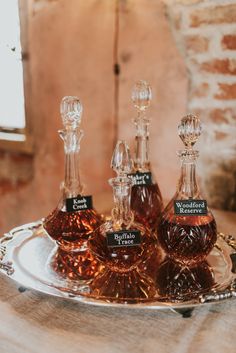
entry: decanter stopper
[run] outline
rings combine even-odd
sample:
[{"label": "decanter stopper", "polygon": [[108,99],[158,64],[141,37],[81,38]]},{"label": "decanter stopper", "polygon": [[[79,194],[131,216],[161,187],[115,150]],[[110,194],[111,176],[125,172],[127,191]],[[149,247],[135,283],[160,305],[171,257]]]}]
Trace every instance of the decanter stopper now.
[{"label": "decanter stopper", "polygon": [[144,112],[150,105],[150,104],[152,97],[152,93],[151,86],[145,81],[141,80],[137,82],[136,83],[133,88],[132,91],[131,97],[134,105],[136,109],[140,112]]},{"label": "decanter stopper", "polygon": [[179,126],[178,127],[178,133],[186,148],[187,149],[192,149],[192,148],[197,141],[201,134],[202,130],[202,125],[200,119],[192,114],[189,114],[184,117],[183,117]]},{"label": "decanter stopper", "polygon": [[81,103],[78,97],[74,96],[66,96],[61,100],[60,111],[61,115],[63,124],[65,128],[65,129],[70,128],[74,129],[78,128],[81,122],[83,108]]},{"label": "decanter stopper", "polygon": [[119,177],[125,177],[128,175],[127,174],[131,173],[133,165],[131,157],[129,148],[126,142],[121,140],[120,139],[117,143],[115,148],[113,154],[111,161],[111,167],[116,173],[118,178]]}]

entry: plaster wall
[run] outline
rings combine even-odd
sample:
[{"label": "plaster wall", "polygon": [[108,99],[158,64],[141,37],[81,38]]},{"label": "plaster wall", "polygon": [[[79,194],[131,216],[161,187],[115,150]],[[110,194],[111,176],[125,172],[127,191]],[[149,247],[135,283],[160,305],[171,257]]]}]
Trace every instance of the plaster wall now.
[{"label": "plaster wall", "polygon": [[[31,108],[30,117],[33,127],[34,153],[32,157],[9,153],[1,158],[17,158],[21,169],[21,159],[33,170],[21,184],[15,179],[6,187],[2,179],[0,183],[1,232],[17,225],[35,220],[46,215],[56,206],[59,196],[59,186],[64,174],[63,155],[63,145],[56,131],[62,127],[59,112],[60,99],[65,95],[78,95],[84,104],[83,127],[85,134],[81,146],[81,174],[86,194],[94,194],[94,204],[99,211],[106,211],[111,200],[111,191],[106,179],[111,178],[110,161],[115,137],[114,120],[114,87],[113,58],[115,1],[107,0],[30,0],[27,11],[28,63],[30,71],[30,93],[27,98]],[[160,0],[121,0],[119,54],[120,70],[119,127],[118,138],[127,139],[133,150],[134,127],[131,121],[135,114],[130,99],[130,93],[133,83],[139,79],[146,79],[152,86],[154,99],[150,110],[151,122],[151,157],[153,169],[165,198],[169,198],[173,195],[180,167],[174,151],[180,146],[176,130],[178,121],[185,112],[187,91],[187,76],[184,62],[176,46],[165,12],[165,7]],[[6,169],[6,161],[2,165]]]}]

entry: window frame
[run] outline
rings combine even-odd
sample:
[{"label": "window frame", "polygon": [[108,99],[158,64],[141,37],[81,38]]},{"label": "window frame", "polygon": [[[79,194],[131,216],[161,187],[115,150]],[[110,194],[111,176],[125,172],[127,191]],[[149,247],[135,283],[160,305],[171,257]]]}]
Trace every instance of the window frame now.
[{"label": "window frame", "polygon": [[24,96],[25,116],[25,128],[21,129],[15,128],[10,129],[0,126],[0,133],[6,133],[19,134],[24,135],[25,139],[24,141],[17,141],[8,139],[0,138],[0,150],[19,152],[30,154],[34,153],[33,152],[32,124],[31,113],[30,98],[29,100],[31,90],[30,88],[31,84],[30,69],[29,50],[28,43],[28,4],[28,0],[18,0],[19,13],[20,23],[20,37],[22,52],[23,81]]}]

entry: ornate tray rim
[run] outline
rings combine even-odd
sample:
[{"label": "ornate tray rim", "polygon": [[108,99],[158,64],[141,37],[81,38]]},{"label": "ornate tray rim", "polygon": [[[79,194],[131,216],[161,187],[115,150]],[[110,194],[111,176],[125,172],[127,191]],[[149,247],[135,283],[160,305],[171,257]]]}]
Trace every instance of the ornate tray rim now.
[{"label": "ornate tray rim", "polygon": [[[29,289],[52,296],[74,301],[75,302],[90,305],[106,307],[132,309],[167,310],[167,309],[184,314],[184,310],[188,310],[211,303],[219,303],[219,301],[232,299],[236,297],[236,275],[231,271],[233,280],[230,285],[223,290],[219,291],[212,291],[199,297],[199,302],[195,300],[183,302],[172,302],[170,303],[157,301],[142,303],[136,303],[132,304],[128,303],[116,303],[103,300],[90,298],[88,297],[67,292],[61,290],[42,283],[39,280],[35,282],[35,286],[22,283],[14,275],[14,264],[11,260],[13,259],[7,257],[9,246],[11,249],[11,241],[15,240],[15,236],[18,232],[26,230],[32,232],[24,240],[33,235],[31,234],[42,226],[42,220],[29,223],[14,228],[0,238],[0,272],[17,283],[25,289]],[[222,232],[217,235],[226,243],[230,250],[230,255],[234,253],[236,254],[236,241],[232,235],[224,235]]]}]

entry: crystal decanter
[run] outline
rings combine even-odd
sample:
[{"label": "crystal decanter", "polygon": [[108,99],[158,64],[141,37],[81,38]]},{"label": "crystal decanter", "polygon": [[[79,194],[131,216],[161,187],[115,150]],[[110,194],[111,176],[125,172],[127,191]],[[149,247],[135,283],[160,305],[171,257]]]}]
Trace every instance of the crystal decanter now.
[{"label": "crystal decanter", "polygon": [[155,234],[150,231],[150,228],[134,220],[134,215],[130,208],[130,200],[132,180],[126,176],[131,171],[132,163],[127,144],[123,141],[118,141],[112,157],[111,167],[117,173],[116,177],[108,180],[113,189],[114,202],[115,204],[111,214],[111,220],[107,221],[98,228],[88,242],[90,250],[95,257],[105,268],[98,274],[90,285],[93,295],[100,298],[105,297],[109,300],[120,302],[135,302],[149,299],[155,295],[155,289],[154,282],[145,272],[141,273],[138,268],[141,263],[157,252],[157,240]]},{"label": "crystal decanter", "polygon": [[207,202],[201,196],[195,173],[196,165],[196,159],[200,153],[192,148],[201,134],[202,128],[200,120],[195,116],[190,114],[183,118],[178,128],[179,135],[185,146],[184,150],[179,151],[178,154],[182,163],[181,170],[181,174],[176,193],[163,212],[161,220],[158,229],[159,242],[169,257],[175,260],[189,265],[203,261],[213,248],[217,238],[217,229],[215,220],[211,212],[207,206]]},{"label": "crystal decanter", "polygon": [[46,217],[43,223],[44,228],[49,236],[56,241],[58,248],[52,264],[55,270],[63,275],[72,279],[88,279],[92,277],[97,270],[98,264],[88,250],[87,245],[88,238],[101,223],[101,216],[94,210],[92,202],[92,196],[85,196],[83,192],[83,187],[80,180],[79,171],[79,160],[80,142],[84,132],[80,128],[82,109],[82,105],[77,97],[63,97],[60,108],[64,129],[59,131],[60,136],[64,142],[65,160],[65,179],[61,186],[62,194],[59,204],[56,208],[50,215]]},{"label": "crystal decanter", "polygon": [[146,110],[150,105],[152,94],[150,85],[144,81],[138,81],[135,85],[132,91],[132,100],[134,105],[138,112],[137,116],[134,120],[136,128],[134,168],[130,176],[133,180],[133,183],[131,195],[131,208],[135,213],[135,217],[139,222],[147,224],[152,229],[156,229],[161,213],[163,207],[162,198],[159,187],[155,180],[154,176],[151,170],[149,158],[149,126],[150,120],[146,115]]}]

